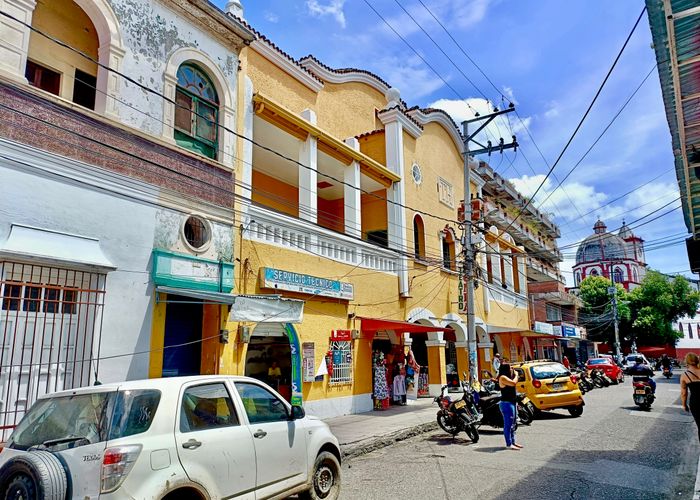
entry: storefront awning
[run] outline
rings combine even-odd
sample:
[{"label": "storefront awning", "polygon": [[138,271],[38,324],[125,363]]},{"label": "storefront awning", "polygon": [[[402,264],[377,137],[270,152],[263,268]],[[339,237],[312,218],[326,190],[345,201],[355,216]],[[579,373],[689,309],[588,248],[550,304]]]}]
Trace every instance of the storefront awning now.
[{"label": "storefront awning", "polygon": [[378,331],[391,330],[389,331],[416,333],[439,332],[452,332],[452,328],[446,328],[433,326],[429,326],[402,321],[401,321],[367,318],[361,318],[361,328],[363,332],[368,332],[373,333]]},{"label": "storefront awning", "polygon": [[[197,299],[209,304],[222,304],[231,306],[229,318],[230,321],[261,323],[301,323],[303,319],[304,300],[282,298],[275,295],[237,295],[218,292],[161,286],[157,286],[157,292]],[[177,300],[169,300],[166,302],[177,303]]]}]

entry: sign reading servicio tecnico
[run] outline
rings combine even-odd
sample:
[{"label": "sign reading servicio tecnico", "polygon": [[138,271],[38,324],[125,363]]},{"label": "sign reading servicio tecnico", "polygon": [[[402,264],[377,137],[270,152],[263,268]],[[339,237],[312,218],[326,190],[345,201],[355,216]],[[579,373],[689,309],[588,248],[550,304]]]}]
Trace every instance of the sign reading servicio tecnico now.
[{"label": "sign reading servicio tecnico", "polygon": [[345,300],[353,300],[354,296],[354,286],[350,283],[344,282],[302,274],[271,268],[262,268],[260,278],[262,288],[267,288],[283,290],[306,294],[337,298]]}]

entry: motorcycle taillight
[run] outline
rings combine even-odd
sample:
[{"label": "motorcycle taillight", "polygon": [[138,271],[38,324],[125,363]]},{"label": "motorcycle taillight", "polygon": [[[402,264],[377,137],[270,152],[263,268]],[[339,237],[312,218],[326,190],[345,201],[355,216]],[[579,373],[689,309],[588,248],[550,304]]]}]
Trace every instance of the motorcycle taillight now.
[{"label": "motorcycle taillight", "polygon": [[633,386],[637,388],[644,388],[645,386],[645,384],[640,382],[635,382],[637,383],[633,383]]}]

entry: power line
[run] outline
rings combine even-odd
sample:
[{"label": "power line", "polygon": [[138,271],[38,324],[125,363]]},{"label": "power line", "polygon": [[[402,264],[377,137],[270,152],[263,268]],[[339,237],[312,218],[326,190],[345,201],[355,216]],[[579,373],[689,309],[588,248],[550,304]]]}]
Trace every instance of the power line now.
[{"label": "power line", "polygon": [[515,221],[524,213],[526,208],[530,205],[558,164],[579,131],[601,93],[604,87],[611,75],[642,18],[643,15],[646,10],[646,5],[639,16],[612,64],[587,109],[573,132],[559,155],[548,171],[541,183],[516,216],[506,229],[510,228]]}]

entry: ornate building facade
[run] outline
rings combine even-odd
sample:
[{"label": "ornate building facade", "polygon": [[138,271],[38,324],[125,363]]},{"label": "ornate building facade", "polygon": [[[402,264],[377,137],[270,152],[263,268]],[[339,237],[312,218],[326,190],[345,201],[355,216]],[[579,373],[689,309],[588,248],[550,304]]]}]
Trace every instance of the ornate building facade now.
[{"label": "ornate building facade", "polygon": [[577,288],[583,280],[590,276],[603,276],[623,286],[627,292],[639,286],[646,273],[646,265],[643,239],[634,234],[630,228],[624,222],[617,233],[607,232],[607,227],[603,221],[598,219],[593,228],[595,233],[582,241],[578,248],[576,255],[576,263],[573,268],[575,284]]}]

